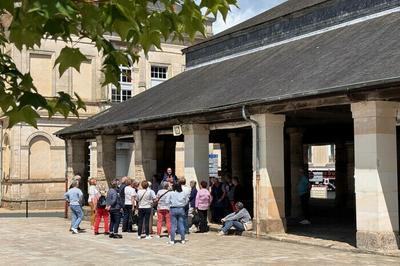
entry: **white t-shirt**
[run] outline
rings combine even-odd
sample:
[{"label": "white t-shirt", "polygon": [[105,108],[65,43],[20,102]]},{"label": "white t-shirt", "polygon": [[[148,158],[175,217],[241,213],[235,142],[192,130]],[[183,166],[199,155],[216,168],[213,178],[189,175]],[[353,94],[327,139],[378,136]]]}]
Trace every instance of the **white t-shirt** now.
[{"label": "white t-shirt", "polygon": [[93,198],[96,198],[99,194],[99,192],[96,186],[94,185],[90,185],[88,189],[88,196],[89,194],[88,201],[89,203],[92,202]]},{"label": "white t-shirt", "polygon": [[190,197],[191,191],[191,187],[185,185],[183,186],[182,187],[182,191],[185,195],[185,196],[187,199],[188,202]]},{"label": "white t-shirt", "polygon": [[136,192],[134,188],[130,186],[126,186],[124,190],[125,196],[125,205],[132,205],[132,197],[136,197]]}]

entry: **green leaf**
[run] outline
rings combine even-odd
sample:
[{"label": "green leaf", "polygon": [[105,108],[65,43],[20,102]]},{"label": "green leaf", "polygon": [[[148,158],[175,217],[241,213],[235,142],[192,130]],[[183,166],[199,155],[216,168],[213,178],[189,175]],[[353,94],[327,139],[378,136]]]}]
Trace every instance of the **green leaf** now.
[{"label": "green leaf", "polygon": [[40,116],[31,106],[25,106],[20,109],[13,109],[10,111],[5,113],[5,115],[9,117],[9,123],[8,127],[10,128],[14,126],[16,124],[21,122],[25,122],[31,125],[36,128],[37,128],[37,119],[41,117]]},{"label": "green leaf", "polygon": [[87,61],[87,58],[82,54],[78,48],[73,48],[66,46],[61,51],[59,56],[58,57],[55,62],[55,67],[58,63],[59,65],[59,72],[61,77],[67,69],[71,67],[75,68],[79,73],[80,71],[80,66],[82,62]]},{"label": "green leaf", "polygon": [[0,3],[0,10],[6,9],[9,13],[13,13],[14,7],[14,0],[1,0]]},{"label": "green leaf", "polygon": [[46,108],[47,106],[47,102],[45,98],[41,95],[37,93],[28,92],[24,92],[24,94],[20,97],[19,102],[20,100],[20,106],[24,106],[28,105],[32,106],[36,109],[40,108]]}]

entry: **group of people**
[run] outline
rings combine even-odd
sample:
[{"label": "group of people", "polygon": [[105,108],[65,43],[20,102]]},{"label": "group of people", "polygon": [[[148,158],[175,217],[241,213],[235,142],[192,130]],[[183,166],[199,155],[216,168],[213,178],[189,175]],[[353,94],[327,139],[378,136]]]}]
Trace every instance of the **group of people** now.
[{"label": "group of people", "polygon": [[[241,201],[243,194],[239,181],[236,177],[227,179],[227,183],[223,183],[217,178],[210,178],[210,184],[206,181],[201,181],[198,190],[196,181],[191,181],[187,187],[185,178],[178,178],[173,173],[172,169],[168,168],[158,185],[156,180],[152,183],[145,180],[140,182],[126,177],[115,179],[111,182],[108,192],[102,186],[98,186],[96,179],[92,178],[89,181],[88,195],[89,194],[88,202],[91,209],[91,224],[95,235],[99,234],[99,226],[102,219],[104,220],[104,233],[111,238],[122,238],[118,231],[122,219],[122,232],[134,232],[134,225],[137,232],[137,238],[141,239],[143,234],[145,239],[151,239],[153,219],[153,214],[157,212],[157,228],[156,237],[161,237],[163,222],[165,222],[170,244],[174,244],[176,233],[180,235],[181,243],[185,243],[185,235],[191,231],[202,233],[209,231],[208,220],[208,213],[211,207],[211,221],[222,224],[220,234],[226,234],[231,227],[239,231],[246,231],[246,226],[252,219]],[[83,218],[83,193],[79,188],[80,176],[75,176],[72,181],[70,189],[65,193],[64,197],[69,204],[71,211],[71,231],[75,234],[80,231],[79,225]],[[227,212],[233,212],[227,216]]]}]

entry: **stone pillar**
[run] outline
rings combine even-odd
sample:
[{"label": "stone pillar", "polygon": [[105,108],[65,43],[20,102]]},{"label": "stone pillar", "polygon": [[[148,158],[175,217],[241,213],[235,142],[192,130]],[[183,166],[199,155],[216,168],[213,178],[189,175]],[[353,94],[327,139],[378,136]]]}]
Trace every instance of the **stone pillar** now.
[{"label": "stone pillar", "polygon": [[294,218],[302,215],[300,197],[298,194],[297,187],[299,180],[300,176],[300,172],[304,167],[303,139],[303,131],[298,128],[290,128],[286,131],[289,135],[290,143],[290,167],[291,189],[291,201],[290,216]]},{"label": "stone pillar", "polygon": [[175,172],[176,176],[184,176],[184,142],[176,142],[175,151]]},{"label": "stone pillar", "polygon": [[354,121],[355,177],[356,207],[357,231],[356,239],[358,247],[366,249],[378,249],[391,250],[398,249],[399,245],[399,220],[398,197],[397,170],[396,135],[396,116],[398,104],[393,102],[371,101],[369,102],[352,103],[351,108]]},{"label": "stone pillar", "polygon": [[209,151],[209,130],[207,125],[197,124],[191,124],[183,126],[184,142],[185,147],[184,154],[184,163],[185,167],[184,171],[185,177],[188,183],[192,180],[196,181],[198,185],[202,180],[209,180],[209,161],[208,157]]},{"label": "stone pillar", "polygon": [[232,172],[231,170],[232,177],[235,176],[239,177],[241,181],[243,177],[243,176],[242,153],[243,155],[242,144],[242,135],[235,133],[231,133],[227,136],[229,136],[231,144],[231,164]]},{"label": "stone pillar", "polygon": [[222,176],[226,176],[229,172],[230,175],[230,173],[228,158],[228,151],[227,144],[225,143],[220,143],[221,155],[221,172]]},{"label": "stone pillar", "polygon": [[134,137],[135,145],[134,143],[135,177],[136,180],[152,180],[153,175],[157,173],[157,145],[156,138],[157,140],[157,135],[156,131],[152,130],[139,130],[134,132]]},{"label": "stone pillar", "polygon": [[77,174],[81,175],[84,173],[85,169],[85,139],[68,139],[67,141],[66,139],[67,157],[67,170],[66,174],[68,179],[69,184],[74,175],[78,175]]},{"label": "stone pillar", "polygon": [[335,145],[335,182],[336,190],[335,205],[340,208],[345,207],[347,199],[347,155],[346,146],[344,142],[336,142]]},{"label": "stone pillar", "polygon": [[106,181],[109,185],[116,176],[116,143],[117,139],[116,136],[110,135],[96,135],[97,149],[97,177],[98,181]]},{"label": "stone pillar", "polygon": [[354,143],[346,143],[347,163],[347,207],[355,210],[355,192],[354,171]]},{"label": "stone pillar", "polygon": [[[284,133],[283,131],[285,118],[283,115],[263,114],[258,114],[250,117],[259,123],[258,135],[260,171],[260,180],[257,179],[256,166],[256,147],[257,143],[256,136],[256,128],[253,124],[253,173],[254,201],[254,211],[256,228],[260,228],[258,233],[281,233],[286,231],[285,211],[284,178]],[[259,222],[257,225],[257,219]]]}]

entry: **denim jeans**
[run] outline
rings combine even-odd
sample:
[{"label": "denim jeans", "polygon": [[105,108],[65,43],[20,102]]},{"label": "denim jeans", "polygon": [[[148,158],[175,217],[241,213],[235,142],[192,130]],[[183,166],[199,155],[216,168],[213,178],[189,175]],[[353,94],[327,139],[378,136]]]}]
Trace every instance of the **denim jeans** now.
[{"label": "denim jeans", "polygon": [[145,232],[146,236],[149,236],[150,232],[150,219],[152,208],[139,208],[138,215],[138,236],[141,236],[143,229],[143,222],[145,225]]},{"label": "denim jeans", "polygon": [[117,234],[118,234],[118,230],[121,219],[121,213],[119,209],[113,209],[111,210],[110,211],[110,233]]},{"label": "denim jeans", "polygon": [[123,209],[123,222],[122,231],[125,232],[131,232],[132,230],[132,205],[125,205]]},{"label": "denim jeans", "polygon": [[189,223],[188,219],[189,213],[189,204],[187,204],[184,209],[185,213],[184,219],[185,233],[189,233]]},{"label": "denim jeans", "polygon": [[187,218],[184,207],[179,207],[177,208],[172,208],[170,209],[171,221],[171,230],[170,235],[171,233],[171,238],[170,240],[174,242],[175,240],[175,235],[178,228],[178,231],[181,236],[181,240],[185,240],[185,215]]},{"label": "denim jeans", "polygon": [[227,233],[230,228],[233,227],[238,231],[241,232],[245,230],[244,226],[241,222],[237,221],[226,221],[223,226],[221,230],[225,233]]},{"label": "denim jeans", "polygon": [[83,214],[82,207],[79,205],[70,205],[72,221],[71,219],[71,229],[77,229],[79,226],[83,218]]}]

